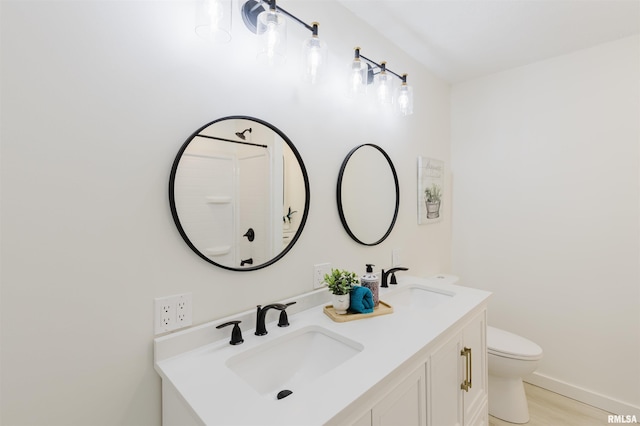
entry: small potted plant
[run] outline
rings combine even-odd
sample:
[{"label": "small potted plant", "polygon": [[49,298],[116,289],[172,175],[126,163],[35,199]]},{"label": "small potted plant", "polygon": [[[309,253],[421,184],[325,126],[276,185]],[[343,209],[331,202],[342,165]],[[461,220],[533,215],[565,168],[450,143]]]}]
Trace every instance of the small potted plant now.
[{"label": "small potted plant", "polygon": [[333,295],[333,306],[337,314],[345,314],[350,305],[350,292],[353,286],[359,282],[358,276],[356,273],[347,271],[346,270],[332,269],[330,273],[324,275],[324,282],[326,283],[329,290]]},{"label": "small potted plant", "polygon": [[427,219],[434,219],[439,217],[439,212],[441,201],[441,188],[434,183],[429,188],[425,189],[425,201],[427,212]]}]

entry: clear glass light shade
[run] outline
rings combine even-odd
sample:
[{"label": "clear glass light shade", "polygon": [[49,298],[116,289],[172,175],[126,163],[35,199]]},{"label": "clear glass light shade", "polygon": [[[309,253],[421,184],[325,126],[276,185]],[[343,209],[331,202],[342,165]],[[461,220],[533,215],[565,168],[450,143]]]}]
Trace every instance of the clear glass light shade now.
[{"label": "clear glass light shade", "polygon": [[394,98],[395,108],[400,114],[405,115],[409,115],[413,114],[413,88],[405,83],[402,83],[396,90]]},{"label": "clear glass light shade", "polygon": [[232,21],[231,12],[232,11],[231,0],[198,0],[196,5],[195,26],[195,31],[198,36],[204,39],[212,42],[225,43],[231,41],[231,25]]},{"label": "clear glass light shade", "polygon": [[347,82],[347,94],[352,97],[355,96],[365,94],[366,92],[368,80],[368,65],[359,59],[354,59],[351,63],[349,67]]},{"label": "clear glass light shade", "polygon": [[266,10],[258,15],[257,24],[257,33],[261,40],[258,56],[259,60],[270,65],[278,65],[284,63],[286,59],[286,21],[284,15],[274,10]]},{"label": "clear glass light shade", "polygon": [[328,57],[328,49],[326,43],[318,38],[318,36],[313,36],[303,42],[303,52],[302,56],[303,64],[303,79],[312,84],[321,83],[326,72]]},{"label": "clear glass light shade", "polygon": [[377,100],[382,104],[391,104],[393,100],[394,92],[394,85],[395,79],[392,75],[384,71],[379,73],[375,76],[374,83],[375,92]]}]

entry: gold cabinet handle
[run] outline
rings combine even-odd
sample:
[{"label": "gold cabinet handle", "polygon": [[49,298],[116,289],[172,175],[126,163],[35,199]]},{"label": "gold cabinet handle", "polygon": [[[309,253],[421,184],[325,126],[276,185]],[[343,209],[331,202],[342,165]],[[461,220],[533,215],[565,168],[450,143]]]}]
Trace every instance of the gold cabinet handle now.
[{"label": "gold cabinet handle", "polygon": [[460,354],[460,355],[465,357],[465,378],[461,385],[461,389],[468,392],[472,385],[472,352],[471,348],[464,347]]}]

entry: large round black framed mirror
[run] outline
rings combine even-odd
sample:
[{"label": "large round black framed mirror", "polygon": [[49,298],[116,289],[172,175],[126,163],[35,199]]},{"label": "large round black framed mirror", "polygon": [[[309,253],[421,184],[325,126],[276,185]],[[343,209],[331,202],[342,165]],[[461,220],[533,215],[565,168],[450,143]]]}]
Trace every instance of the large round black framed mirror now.
[{"label": "large round black framed mirror", "polygon": [[349,152],[342,164],[339,174],[337,186],[337,201],[340,218],[345,230],[352,239],[361,244],[371,246],[379,244],[385,240],[391,232],[394,226],[398,215],[400,194],[397,174],[394,166],[388,154],[379,146],[372,144],[364,144],[356,147]]},{"label": "large round black framed mirror", "polygon": [[276,127],[260,119],[246,116],[229,116],[211,122],[196,130],[182,145],[173,163],[169,184],[169,197],[172,216],[181,236],[190,248],[205,261],[229,270],[246,271],[261,269],[278,261],[291,249],[298,239],[307,220],[310,198],[308,175],[300,154],[289,138]]}]

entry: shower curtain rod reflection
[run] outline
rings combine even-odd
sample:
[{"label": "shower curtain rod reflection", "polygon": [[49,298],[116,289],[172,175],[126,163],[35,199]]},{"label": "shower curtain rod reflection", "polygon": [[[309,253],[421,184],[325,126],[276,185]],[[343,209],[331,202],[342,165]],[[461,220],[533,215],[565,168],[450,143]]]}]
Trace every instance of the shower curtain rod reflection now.
[{"label": "shower curtain rod reflection", "polygon": [[247,142],[239,141],[232,140],[218,137],[211,136],[199,134],[197,136],[221,141],[239,144],[249,145],[258,147],[267,148],[269,147],[267,145],[251,143]]}]

